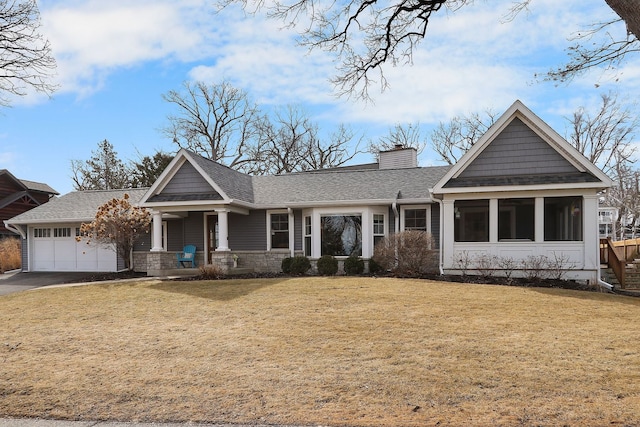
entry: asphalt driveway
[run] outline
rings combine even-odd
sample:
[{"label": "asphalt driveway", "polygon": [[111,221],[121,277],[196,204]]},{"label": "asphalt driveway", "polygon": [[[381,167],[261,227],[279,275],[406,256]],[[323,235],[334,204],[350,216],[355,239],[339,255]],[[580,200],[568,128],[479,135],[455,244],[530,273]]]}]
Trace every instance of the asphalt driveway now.
[{"label": "asphalt driveway", "polygon": [[16,292],[47,286],[69,283],[80,282],[89,275],[88,273],[72,272],[18,272],[12,273],[0,274],[0,295],[5,295]]}]

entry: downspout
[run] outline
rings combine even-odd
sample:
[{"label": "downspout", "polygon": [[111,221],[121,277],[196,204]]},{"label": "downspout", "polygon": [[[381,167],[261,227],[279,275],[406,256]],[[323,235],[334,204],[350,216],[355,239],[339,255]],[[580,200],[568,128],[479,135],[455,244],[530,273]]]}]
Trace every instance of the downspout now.
[{"label": "downspout", "polygon": [[440,225],[439,236],[439,269],[440,275],[444,275],[443,262],[443,246],[444,224],[444,218],[443,205],[442,200],[435,198],[433,194],[433,190],[429,188],[429,193],[431,200],[437,202],[439,205],[439,221]]}]

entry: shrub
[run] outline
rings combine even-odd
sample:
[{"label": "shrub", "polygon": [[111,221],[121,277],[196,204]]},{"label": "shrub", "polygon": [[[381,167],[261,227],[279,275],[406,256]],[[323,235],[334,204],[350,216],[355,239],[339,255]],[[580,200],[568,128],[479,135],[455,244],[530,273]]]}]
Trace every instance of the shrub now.
[{"label": "shrub", "polygon": [[526,280],[536,282],[545,278],[545,275],[548,264],[548,257],[541,255],[537,256],[533,255],[529,255],[523,260],[522,265]]},{"label": "shrub", "polygon": [[385,270],[389,270],[396,275],[404,277],[419,277],[425,274],[434,273],[438,271],[438,253],[434,249],[434,240],[430,234],[422,231],[411,230],[398,233],[384,239],[375,246],[373,259]]},{"label": "shrub", "polygon": [[293,257],[287,257],[283,259],[281,265],[282,272],[286,274],[290,274],[291,272],[291,265],[293,261]]},{"label": "shrub", "polygon": [[318,259],[317,264],[317,269],[319,274],[325,276],[332,276],[336,274],[338,270],[338,262],[336,258],[330,255],[323,255]]},{"label": "shrub", "polygon": [[290,274],[295,275],[303,275],[311,268],[311,264],[308,258],[304,256],[296,256],[292,258],[290,266]]},{"label": "shrub", "polygon": [[8,237],[0,240],[0,273],[7,271],[18,269],[21,267],[21,242],[19,238]]},{"label": "shrub", "polygon": [[372,274],[376,274],[384,271],[384,268],[372,258],[369,261],[369,273]]},{"label": "shrub", "polygon": [[364,271],[364,260],[363,260],[357,256],[349,256],[344,262],[344,270],[347,275],[361,275]]},{"label": "shrub", "polygon": [[216,265],[210,264],[208,265],[201,265],[199,268],[200,273],[199,278],[206,280],[215,280],[223,278],[225,275],[222,269]]}]

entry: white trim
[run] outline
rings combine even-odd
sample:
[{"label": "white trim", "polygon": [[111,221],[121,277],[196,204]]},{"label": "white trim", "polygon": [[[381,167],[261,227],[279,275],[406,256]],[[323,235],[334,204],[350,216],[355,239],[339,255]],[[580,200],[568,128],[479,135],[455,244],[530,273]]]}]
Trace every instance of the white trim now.
[{"label": "white trim", "polygon": [[514,190],[525,189],[525,186],[511,187],[507,186],[480,188],[475,187],[465,188],[443,188],[453,178],[458,177],[503,130],[509,124],[517,117],[521,120],[553,149],[580,171],[586,171],[592,174],[602,182],[595,183],[559,184],[536,186],[536,189],[583,188],[599,188],[612,186],[612,181],[600,169],[591,163],[576,149],[565,140],[547,124],[530,110],[521,102],[521,101],[516,100],[507,110],[453,166],[434,187],[433,192],[437,194],[476,192],[487,192],[500,191],[504,189]]},{"label": "white trim", "polygon": [[[431,223],[432,219],[432,210],[430,204],[416,205],[406,205],[404,204],[400,206],[400,232],[405,231],[405,210],[426,210],[426,232],[430,234],[432,233],[432,227]],[[404,199],[402,202],[404,203]]]},{"label": "white trim", "polygon": [[[267,251],[282,251],[286,250],[288,251],[292,248],[293,226],[293,222],[292,218],[293,214],[286,209],[278,209],[274,210],[266,210],[266,229]],[[287,214],[288,222],[288,248],[272,248],[272,243],[271,220],[271,216],[274,214]]]}]

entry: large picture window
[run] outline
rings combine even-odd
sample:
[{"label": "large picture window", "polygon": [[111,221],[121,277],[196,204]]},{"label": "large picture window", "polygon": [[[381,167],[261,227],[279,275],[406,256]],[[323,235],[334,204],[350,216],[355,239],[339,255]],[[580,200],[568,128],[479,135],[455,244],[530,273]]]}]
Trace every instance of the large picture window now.
[{"label": "large picture window", "polygon": [[362,255],[362,215],[327,215],[321,217],[321,255],[346,256],[354,255],[358,256]]},{"label": "large picture window", "polygon": [[498,200],[498,240],[526,240],[535,241],[535,198],[520,198],[518,199],[502,199]]},{"label": "large picture window", "polygon": [[583,220],[582,197],[552,197],[544,199],[544,237],[545,241],[583,241]]},{"label": "large picture window", "polygon": [[463,201],[455,201],[454,206],[454,238],[456,242],[489,242],[489,200],[465,200]]},{"label": "large picture window", "polygon": [[287,213],[270,214],[271,249],[285,249],[289,248],[289,217]]}]

